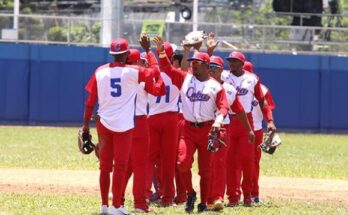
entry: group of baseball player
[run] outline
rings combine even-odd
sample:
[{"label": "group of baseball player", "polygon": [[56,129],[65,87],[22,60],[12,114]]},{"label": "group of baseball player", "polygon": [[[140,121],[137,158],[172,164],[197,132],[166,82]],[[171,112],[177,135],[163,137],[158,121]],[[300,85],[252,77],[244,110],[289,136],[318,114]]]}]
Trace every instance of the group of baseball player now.
[{"label": "group of baseball player", "polygon": [[[262,119],[267,123],[267,132],[273,133],[277,130],[273,121],[272,110],[275,106],[269,90],[260,81],[259,77],[254,73],[252,63],[248,62],[242,52],[232,52],[225,58],[230,70],[224,70],[225,64],[223,58],[213,55],[218,42],[213,32],[208,35],[194,32],[182,43],[183,51],[177,48],[157,35],[152,41],[146,33],[141,34],[139,42],[145,52],[141,53],[136,49],[129,49],[127,40],[121,38],[112,41],[109,52],[115,60],[100,67],[93,74],[85,88],[89,92],[86,100],[82,132],[89,136],[90,122],[95,105],[99,103],[95,118],[99,144],[95,149],[100,162],[100,173],[99,180],[101,199],[100,214],[130,214],[124,206],[127,183],[133,173],[133,191],[135,212],[145,213],[154,211],[148,206],[154,201],[164,207],[171,207],[180,204],[185,204],[185,212],[193,213],[197,196],[193,186],[191,169],[194,162],[194,155],[197,150],[200,197],[200,202],[197,207],[198,212],[223,210],[224,206],[231,207],[238,206],[242,196],[244,206],[251,206],[260,202],[258,185],[261,153],[260,145],[263,139]],[[205,40],[207,52],[201,52],[200,49]],[[110,187],[112,191],[112,204],[108,205]],[[225,191],[229,202],[224,202]],[[151,41],[155,46],[152,52]],[[151,191],[154,184],[155,192]],[[191,50],[193,55],[189,57]]]}]

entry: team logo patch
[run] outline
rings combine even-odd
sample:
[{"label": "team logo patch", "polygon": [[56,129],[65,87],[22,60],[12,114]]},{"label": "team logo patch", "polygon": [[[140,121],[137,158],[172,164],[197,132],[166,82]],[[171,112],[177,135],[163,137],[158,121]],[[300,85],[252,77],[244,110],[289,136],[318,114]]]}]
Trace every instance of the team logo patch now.
[{"label": "team logo patch", "polygon": [[120,49],[120,44],[118,42],[115,46],[115,51],[119,51]]},{"label": "team logo patch", "polygon": [[252,106],[256,107],[259,103],[257,100],[253,100],[252,102]]},{"label": "team logo patch", "polygon": [[237,89],[237,95],[246,95],[248,93],[248,89],[244,88],[237,87],[236,91]]},{"label": "team logo patch", "polygon": [[196,92],[196,89],[192,87],[188,88],[188,89],[186,93],[187,98],[188,97],[191,102],[200,101],[208,101],[210,98],[210,96],[206,94],[204,94],[200,91]]}]

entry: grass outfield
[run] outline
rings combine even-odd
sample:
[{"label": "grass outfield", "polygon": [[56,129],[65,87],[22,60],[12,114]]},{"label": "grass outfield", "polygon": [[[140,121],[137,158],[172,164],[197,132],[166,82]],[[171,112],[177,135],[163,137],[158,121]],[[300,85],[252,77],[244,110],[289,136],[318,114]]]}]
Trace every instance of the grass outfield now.
[{"label": "grass outfield", "polygon": [[[51,195],[27,194],[23,195],[13,194],[0,194],[0,212],[5,211],[8,213],[25,215],[28,214],[37,214],[35,215],[46,214],[54,215],[63,214],[75,215],[86,214],[97,214],[99,207],[99,201],[98,197],[92,196],[77,196],[67,195],[61,196]],[[313,215],[318,214],[326,214],[335,215],[348,214],[348,205],[338,205],[331,203],[318,203],[289,200],[273,200],[269,199],[265,205],[256,206],[251,208],[246,208],[241,206],[234,208],[225,208],[222,213],[217,213],[209,212],[204,214],[232,214],[247,215],[251,214],[255,215],[274,214],[290,215],[297,214],[309,214]],[[186,214],[182,205],[174,208],[160,208],[154,207],[157,214],[175,215],[176,214]],[[127,208],[133,210],[129,200],[127,203]]]},{"label": "grass outfield", "polygon": [[[0,126],[0,168],[33,168],[56,169],[79,170],[98,170],[98,162],[94,155],[84,156],[78,151],[77,144],[77,134],[78,128],[46,127]],[[290,134],[280,133],[283,144],[272,157],[263,153],[262,166],[262,175],[271,176],[303,177],[335,179],[348,179],[348,171],[346,171],[348,160],[348,135],[328,135],[306,134]],[[94,138],[94,142],[97,142],[97,136],[94,129],[92,129],[92,134]],[[197,168],[195,164],[193,168]]]}]

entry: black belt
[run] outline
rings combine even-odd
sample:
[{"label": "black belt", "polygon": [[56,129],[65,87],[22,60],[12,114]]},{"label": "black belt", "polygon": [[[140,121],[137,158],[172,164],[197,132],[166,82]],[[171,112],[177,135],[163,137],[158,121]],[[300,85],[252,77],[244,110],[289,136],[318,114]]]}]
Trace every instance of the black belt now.
[{"label": "black belt", "polygon": [[207,125],[212,125],[214,123],[213,119],[212,121],[200,122],[191,122],[187,121],[189,124],[190,122],[190,125],[194,127],[201,128]]}]

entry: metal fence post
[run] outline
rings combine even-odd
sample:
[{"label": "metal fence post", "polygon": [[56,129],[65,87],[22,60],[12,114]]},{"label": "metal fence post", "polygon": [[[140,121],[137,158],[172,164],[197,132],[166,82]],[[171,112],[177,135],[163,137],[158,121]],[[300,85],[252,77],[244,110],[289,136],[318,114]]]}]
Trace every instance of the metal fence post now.
[{"label": "metal fence post", "polygon": [[71,22],[69,18],[68,21],[68,25],[67,38],[67,42],[69,46],[71,42]]}]

